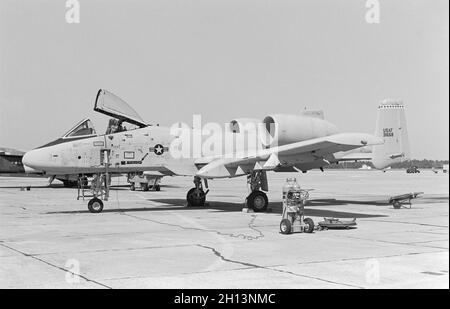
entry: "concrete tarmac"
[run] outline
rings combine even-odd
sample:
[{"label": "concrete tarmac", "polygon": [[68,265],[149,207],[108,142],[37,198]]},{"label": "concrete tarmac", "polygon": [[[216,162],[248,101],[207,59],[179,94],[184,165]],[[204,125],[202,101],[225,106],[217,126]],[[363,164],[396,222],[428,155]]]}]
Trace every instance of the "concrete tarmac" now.
[{"label": "concrete tarmac", "polygon": [[[269,173],[269,195],[271,213],[245,213],[241,211],[245,197],[248,193],[245,178],[209,181],[210,192],[207,197],[208,205],[200,208],[186,208],[185,197],[187,190],[193,186],[192,179],[183,177],[167,177],[163,179],[160,192],[129,191],[125,178],[113,178],[110,198],[102,214],[90,214],[87,209],[87,201],[76,201],[76,189],[62,188],[57,181],[50,187],[46,187],[47,179],[19,178],[0,178],[0,288],[334,288],[449,288],[449,175],[424,170],[419,174],[408,174],[404,171],[327,171],[311,171],[306,174]],[[357,229],[316,231],[312,234],[299,233],[288,235],[279,234],[281,214],[281,190],[286,177],[296,177],[301,187],[314,189],[305,214],[317,223],[325,217],[346,218],[357,218]],[[413,201],[412,208],[395,209],[386,202],[389,196],[416,191],[424,191],[423,197]],[[21,191],[22,186],[32,185],[30,191]]]}]

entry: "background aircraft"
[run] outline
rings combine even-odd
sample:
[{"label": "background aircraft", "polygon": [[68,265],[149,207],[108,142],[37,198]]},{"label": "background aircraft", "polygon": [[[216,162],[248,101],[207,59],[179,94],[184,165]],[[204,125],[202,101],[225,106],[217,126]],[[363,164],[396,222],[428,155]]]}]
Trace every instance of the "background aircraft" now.
[{"label": "background aircraft", "polygon": [[25,173],[25,169],[22,163],[22,157],[26,153],[15,149],[0,147],[0,174],[21,174]]},{"label": "background aircraft", "polygon": [[10,148],[0,148],[0,177],[29,177],[48,178],[48,185],[50,185],[55,179],[59,180],[63,183],[64,187],[77,187],[78,175],[72,174],[73,175],[67,174],[69,175],[62,174],[56,175],[33,169],[23,164],[22,160],[25,152],[18,150]]},{"label": "background aircraft", "polygon": [[35,170],[29,167],[23,165],[22,160],[23,156],[25,152],[18,150],[10,148],[0,147],[0,176],[7,177],[45,177],[43,172]]},{"label": "background aircraft", "polygon": [[[385,101],[378,107],[378,115],[375,135],[360,133],[339,133],[337,127],[323,119],[323,113],[303,113],[299,115],[270,114],[261,121],[247,118],[235,119],[229,123],[229,135],[203,136],[200,128],[181,128],[175,134],[170,128],[147,125],[137,113],[125,102],[113,94],[105,90],[99,90],[95,102],[94,110],[115,118],[105,135],[97,135],[89,119],[85,119],[61,138],[41,147],[26,153],[23,159],[24,164],[48,174],[92,174],[97,173],[107,179],[110,173],[136,173],[144,171],[156,171],[164,175],[193,176],[195,186],[187,192],[187,201],[189,206],[202,206],[205,202],[208,191],[208,179],[246,176],[250,192],[246,200],[247,206],[255,211],[265,211],[268,204],[267,195],[263,192],[268,191],[267,171],[282,172],[307,171],[347,160],[372,160],[376,168],[382,169],[409,156],[409,149],[403,105],[399,102]],[[175,149],[192,149],[193,140],[198,134],[200,130],[201,144],[217,142],[224,147],[203,148],[199,156],[174,156]],[[103,208],[103,202],[95,196],[88,205],[90,212],[100,212]],[[247,130],[248,125],[255,122],[263,124],[264,132]],[[108,181],[103,181],[98,176],[94,187],[102,186],[108,188]],[[244,141],[254,136],[259,143],[250,147]],[[124,123],[137,127],[126,130]],[[354,151],[365,146],[365,151]],[[371,152],[366,151],[368,146],[372,146]],[[185,136],[194,137],[186,140]]]}]

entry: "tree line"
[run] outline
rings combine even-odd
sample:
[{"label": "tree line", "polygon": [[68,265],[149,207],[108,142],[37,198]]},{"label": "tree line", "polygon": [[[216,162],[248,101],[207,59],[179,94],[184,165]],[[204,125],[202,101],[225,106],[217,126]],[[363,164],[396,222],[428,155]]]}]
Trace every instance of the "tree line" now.
[{"label": "tree line", "polygon": [[[416,166],[420,169],[442,168],[444,164],[449,164],[449,160],[429,160],[425,159],[421,160],[414,159],[412,160],[408,160],[400,163],[396,163],[392,165],[392,169],[406,169],[412,166]],[[332,164],[323,168],[330,169],[358,169],[365,165],[374,168],[373,164],[369,160],[368,162],[361,161],[357,162],[341,162],[338,164]]]}]

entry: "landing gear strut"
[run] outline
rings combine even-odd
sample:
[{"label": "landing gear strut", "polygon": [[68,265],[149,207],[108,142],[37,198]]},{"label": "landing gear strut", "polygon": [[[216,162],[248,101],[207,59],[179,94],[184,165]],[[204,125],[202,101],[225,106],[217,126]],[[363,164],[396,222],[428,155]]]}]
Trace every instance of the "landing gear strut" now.
[{"label": "landing gear strut", "polygon": [[[91,181],[91,185],[89,186],[85,183],[88,178],[79,176],[78,187],[78,195],[77,199],[88,197],[92,197],[88,203],[88,210],[92,213],[98,213],[102,212],[103,208],[103,200],[107,201],[109,196],[109,185],[110,179],[108,174],[95,174]],[[88,194],[84,193],[88,190]]]},{"label": "landing gear strut", "polygon": [[[187,199],[188,207],[195,207],[204,206],[205,204],[206,198],[206,194],[207,194],[209,190],[205,192],[203,189],[202,183],[202,179],[199,177],[194,177],[194,181],[195,187],[191,189],[188,191],[186,199]],[[207,182],[205,178],[205,186],[207,189]]]},{"label": "landing gear strut", "polygon": [[87,177],[81,174],[78,177],[78,191],[77,199],[78,201],[81,197],[84,201],[85,197],[92,197],[88,203],[88,210],[92,213],[98,213],[102,212],[103,208],[103,201],[107,201],[109,197],[109,192],[111,180],[111,177],[109,173],[109,158],[110,150],[106,149],[102,149],[100,155],[101,153],[101,164],[104,165],[105,169],[104,173],[100,173],[94,174],[90,185]]},{"label": "landing gear strut", "polygon": [[254,171],[247,176],[247,182],[251,191],[251,192],[246,199],[246,204],[247,208],[251,209],[255,212],[262,212],[267,210],[268,204],[268,200],[267,196],[263,191],[268,191],[268,186],[266,172],[264,171]]}]

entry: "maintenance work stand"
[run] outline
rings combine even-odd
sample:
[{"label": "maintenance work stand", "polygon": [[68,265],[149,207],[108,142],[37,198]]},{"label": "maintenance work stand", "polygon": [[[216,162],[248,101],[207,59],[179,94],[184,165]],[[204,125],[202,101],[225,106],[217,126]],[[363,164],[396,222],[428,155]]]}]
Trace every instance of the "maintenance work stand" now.
[{"label": "maintenance work stand", "polygon": [[280,223],[280,230],[282,234],[290,234],[295,232],[306,233],[312,233],[314,230],[314,221],[310,218],[305,218],[304,207],[309,197],[309,193],[308,190],[302,190],[295,179],[287,179],[287,183],[283,187],[283,206],[282,219]]}]

